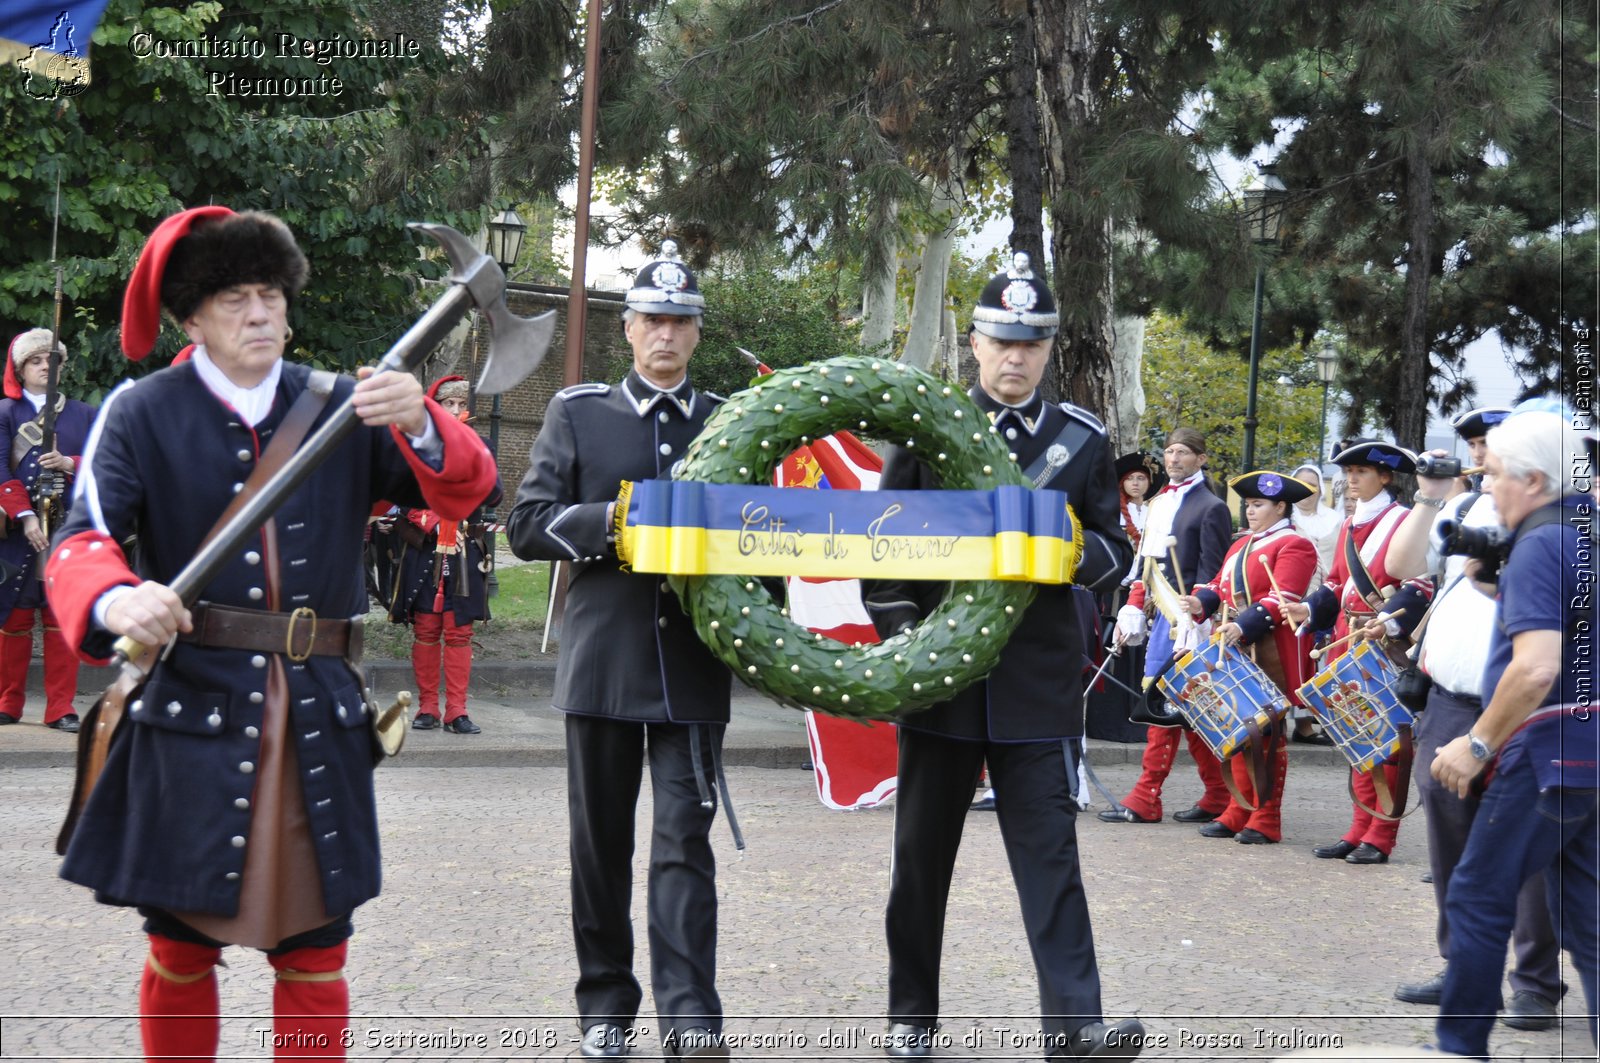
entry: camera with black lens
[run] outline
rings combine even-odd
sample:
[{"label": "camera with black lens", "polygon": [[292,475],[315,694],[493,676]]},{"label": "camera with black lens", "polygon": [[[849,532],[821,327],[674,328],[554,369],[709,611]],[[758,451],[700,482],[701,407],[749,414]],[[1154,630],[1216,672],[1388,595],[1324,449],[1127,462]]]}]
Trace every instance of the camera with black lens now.
[{"label": "camera with black lens", "polygon": [[1441,551],[1444,555],[1473,557],[1481,563],[1476,578],[1485,583],[1496,582],[1500,568],[1510,554],[1511,534],[1506,528],[1497,526],[1467,527],[1455,520],[1444,520],[1439,522],[1436,529],[1442,541]]},{"label": "camera with black lens", "polygon": [[1458,457],[1430,454],[1421,455],[1416,464],[1416,476],[1434,479],[1453,479],[1462,475],[1462,464]]}]

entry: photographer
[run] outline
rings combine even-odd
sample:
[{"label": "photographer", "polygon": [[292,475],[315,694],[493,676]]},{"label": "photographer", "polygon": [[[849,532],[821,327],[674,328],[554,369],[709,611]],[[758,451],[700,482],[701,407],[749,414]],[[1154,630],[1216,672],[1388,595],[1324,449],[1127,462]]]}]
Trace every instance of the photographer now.
[{"label": "photographer", "polygon": [[1506,942],[1515,920],[1518,889],[1549,866],[1547,898],[1584,989],[1592,1038],[1600,964],[1600,806],[1597,795],[1600,725],[1595,716],[1593,678],[1593,501],[1575,480],[1583,461],[1579,442],[1560,414],[1538,411],[1513,415],[1487,433],[1486,467],[1499,517],[1510,532],[1496,549],[1468,564],[1468,576],[1487,579],[1498,566],[1499,593],[1482,687],[1490,701],[1468,733],[1444,745],[1432,763],[1432,776],[1446,789],[1465,799],[1492,762],[1493,770],[1445,896],[1451,950],[1436,1029],[1440,1049],[1484,1059],[1499,997]]},{"label": "photographer", "polygon": [[[1425,809],[1429,856],[1438,913],[1436,937],[1440,957],[1450,962],[1450,934],[1444,911],[1450,879],[1464,848],[1478,804],[1477,794],[1462,798],[1433,779],[1430,765],[1440,749],[1469,732],[1484,708],[1480,693],[1484,660],[1488,659],[1496,605],[1463,576],[1469,557],[1457,551],[1464,536],[1458,533],[1498,529],[1501,522],[1492,495],[1468,489],[1458,461],[1435,450],[1419,461],[1416,506],[1396,534],[1389,554],[1395,574],[1410,576],[1443,569],[1435,602],[1423,623],[1417,660],[1427,693],[1415,729],[1417,756],[1412,766],[1419,799]],[[1560,978],[1560,959],[1541,873],[1522,885],[1512,935],[1516,964],[1509,976],[1512,995],[1502,1022],[1523,1030],[1547,1030],[1557,1024],[1556,1005],[1566,989]],[[1462,413],[1452,424],[1467,446],[1471,464],[1481,467],[1486,454],[1486,432],[1511,414],[1509,408],[1487,407]],[[1395,998],[1413,1004],[1438,1005],[1446,973],[1442,970],[1426,981],[1401,984],[1395,991]]]}]

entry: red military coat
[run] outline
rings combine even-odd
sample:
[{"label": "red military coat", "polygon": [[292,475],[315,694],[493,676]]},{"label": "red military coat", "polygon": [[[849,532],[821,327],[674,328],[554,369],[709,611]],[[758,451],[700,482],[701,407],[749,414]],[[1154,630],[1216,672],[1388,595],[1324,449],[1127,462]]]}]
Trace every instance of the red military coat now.
[{"label": "red military coat", "polygon": [[1309,654],[1313,642],[1310,634],[1296,635],[1295,625],[1284,616],[1284,605],[1300,602],[1311,589],[1319,562],[1315,543],[1292,528],[1286,519],[1265,532],[1240,536],[1232,543],[1214,579],[1193,589],[1208,617],[1222,604],[1243,630],[1242,643],[1255,644],[1270,634],[1282,672],[1284,691],[1295,705],[1301,704],[1295,690],[1315,673]]},{"label": "red military coat", "polygon": [[[1324,631],[1330,628],[1336,641],[1349,633],[1347,613],[1371,616],[1377,611],[1363,595],[1348,558],[1351,551],[1357,554],[1379,595],[1385,599],[1381,612],[1387,615],[1403,612],[1394,619],[1403,633],[1409,633],[1420,620],[1432,593],[1432,582],[1425,578],[1401,580],[1389,574],[1386,566],[1388,550],[1394,533],[1410,511],[1405,507],[1393,502],[1370,520],[1358,526],[1348,518],[1341,528],[1335,547],[1333,567],[1324,585],[1306,599],[1311,611],[1309,630]],[[1349,648],[1346,642],[1334,654],[1334,658]]]}]

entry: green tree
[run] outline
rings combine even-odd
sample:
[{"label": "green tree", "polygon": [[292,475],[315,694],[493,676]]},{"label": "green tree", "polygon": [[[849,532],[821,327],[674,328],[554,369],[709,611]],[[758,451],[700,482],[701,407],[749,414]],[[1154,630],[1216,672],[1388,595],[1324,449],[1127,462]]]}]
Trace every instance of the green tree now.
[{"label": "green tree", "polygon": [[[380,354],[416,316],[419,281],[445,272],[436,255],[419,261],[417,240],[403,226],[409,220],[440,220],[474,232],[483,211],[448,211],[442,205],[461,171],[447,158],[378,195],[372,177],[381,150],[400,128],[435,121],[407,113],[406,77],[423,77],[448,65],[438,39],[420,40],[417,59],[318,59],[280,51],[279,34],[307,40],[376,38],[380,5],[329,0],[257,0],[232,4],[198,2],[175,8],[112,0],[92,40],[93,82],[83,94],[63,101],[39,99],[25,91],[25,75],[14,68],[0,69],[0,201],[7,204],[6,224],[0,225],[0,323],[7,335],[49,321],[54,281],[49,262],[54,192],[59,176],[62,196],[59,247],[69,318],[62,331],[75,355],[66,368],[69,389],[92,399],[122,376],[164,365],[186,340],[177,329],[166,328],[151,358],[131,367],[117,348],[122,291],[145,237],[160,219],[184,207],[209,203],[275,212],[294,229],[311,263],[311,281],[291,312],[295,358],[347,368]],[[164,58],[153,43],[209,40],[260,48],[260,58]]]}]

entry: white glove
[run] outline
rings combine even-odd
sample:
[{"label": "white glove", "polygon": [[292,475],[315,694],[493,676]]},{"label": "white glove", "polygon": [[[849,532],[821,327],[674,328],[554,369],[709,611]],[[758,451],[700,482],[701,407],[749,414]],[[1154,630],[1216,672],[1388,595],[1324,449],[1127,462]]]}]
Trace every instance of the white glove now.
[{"label": "white glove", "polygon": [[1116,632],[1126,644],[1136,646],[1144,643],[1146,635],[1146,620],[1142,609],[1126,604],[1118,612],[1115,628]]},{"label": "white glove", "polygon": [[1207,619],[1198,623],[1181,623],[1174,626],[1173,633],[1174,644],[1173,649],[1176,655],[1194,651],[1208,642],[1211,629],[1211,621]]}]

